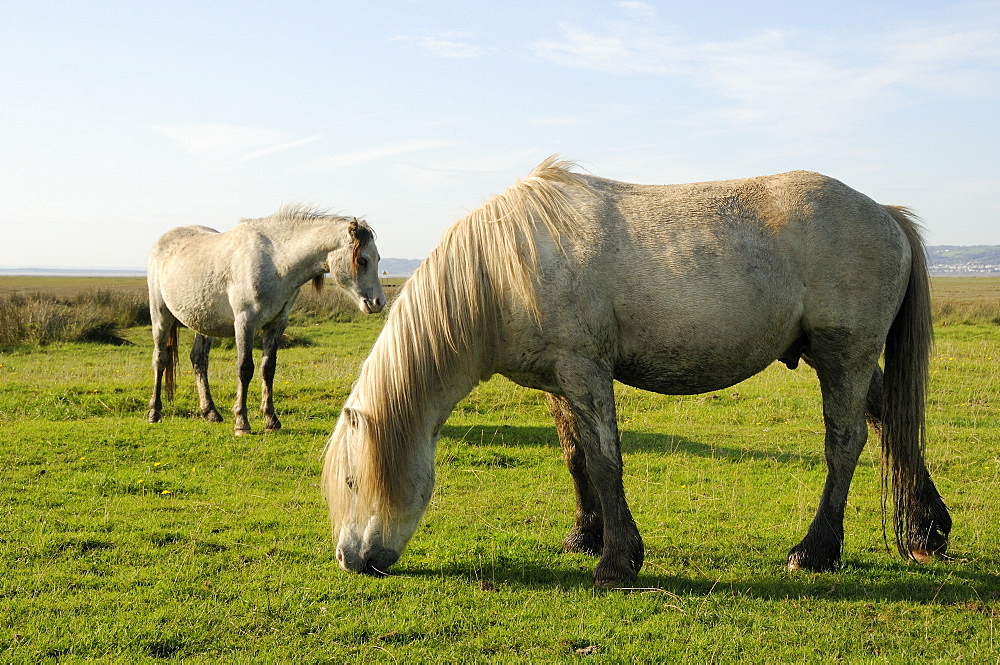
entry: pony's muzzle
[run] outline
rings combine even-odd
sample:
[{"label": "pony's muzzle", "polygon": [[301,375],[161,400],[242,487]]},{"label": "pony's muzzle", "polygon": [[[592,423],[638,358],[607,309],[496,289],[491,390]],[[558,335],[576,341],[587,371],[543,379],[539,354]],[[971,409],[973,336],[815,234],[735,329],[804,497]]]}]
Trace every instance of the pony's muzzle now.
[{"label": "pony's muzzle", "polygon": [[346,553],[342,547],[337,547],[336,554],[339,565],[345,571],[380,577],[388,575],[388,569],[398,561],[400,555],[395,551],[381,547],[372,549],[355,556]]},{"label": "pony's muzzle", "polygon": [[385,304],[383,298],[379,297],[372,298],[363,298],[362,303],[362,310],[368,314],[372,314],[380,312]]}]

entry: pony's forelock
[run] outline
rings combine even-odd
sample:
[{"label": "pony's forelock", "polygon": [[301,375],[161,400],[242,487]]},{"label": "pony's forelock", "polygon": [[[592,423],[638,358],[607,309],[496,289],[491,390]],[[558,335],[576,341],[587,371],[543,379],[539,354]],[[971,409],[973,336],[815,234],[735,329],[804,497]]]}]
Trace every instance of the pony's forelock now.
[{"label": "pony's forelock", "polygon": [[362,252],[367,245],[374,240],[375,234],[365,221],[354,218],[349,225],[348,229],[352,240],[351,271],[353,276],[357,279],[359,268],[358,263]]}]

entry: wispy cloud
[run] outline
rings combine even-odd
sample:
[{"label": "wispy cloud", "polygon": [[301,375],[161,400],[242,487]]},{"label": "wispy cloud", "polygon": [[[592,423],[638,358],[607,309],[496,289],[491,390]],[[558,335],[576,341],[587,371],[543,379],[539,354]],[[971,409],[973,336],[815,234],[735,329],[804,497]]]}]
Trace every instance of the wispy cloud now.
[{"label": "wispy cloud", "polygon": [[206,156],[224,153],[238,153],[287,140],[286,136],[280,132],[264,128],[206,123],[188,123],[177,125],[166,125],[154,126],[155,130],[178,143],[186,153],[201,156]]},{"label": "wispy cloud", "polygon": [[370,162],[427,149],[446,147],[456,144],[452,141],[427,139],[419,139],[409,141],[370,147],[361,150],[322,157],[313,162],[314,167],[322,169],[336,169]]},{"label": "wispy cloud", "polygon": [[563,66],[588,69],[627,76],[649,75],[673,79],[681,84],[708,90],[729,102],[718,105],[715,118],[723,117],[733,122],[824,123],[832,127],[851,121],[871,110],[889,106],[902,90],[931,88],[963,95],[995,94],[1000,87],[1000,24],[996,2],[967,6],[965,14],[957,13],[948,21],[932,25],[900,25],[887,34],[858,34],[851,40],[834,40],[822,35],[767,29],[730,41],[708,42],[694,40],[656,18],[653,8],[642,2],[620,2],[621,16],[600,26],[560,25],[556,36],[534,43],[531,48],[538,57]]},{"label": "wispy cloud", "polygon": [[240,161],[249,161],[320,140],[323,135],[316,135],[303,139],[291,140],[285,132],[266,128],[207,123],[190,123],[178,125],[155,126],[154,129],[179,144],[182,150],[192,155],[209,158],[236,159]]},{"label": "wispy cloud", "polygon": [[638,1],[623,1],[617,3],[625,12],[637,18],[647,19],[651,19],[655,18],[656,14],[655,8],[651,5],[647,3]]},{"label": "wispy cloud", "polygon": [[443,34],[414,37],[398,37],[395,41],[402,41],[414,44],[420,48],[440,57],[449,58],[472,59],[479,58],[497,52],[496,48],[473,42],[473,36],[466,33],[443,33]]},{"label": "wispy cloud", "polygon": [[316,135],[303,139],[287,142],[259,149],[248,153],[242,157],[240,161],[248,161],[293,148],[308,144],[322,139],[324,135]]}]

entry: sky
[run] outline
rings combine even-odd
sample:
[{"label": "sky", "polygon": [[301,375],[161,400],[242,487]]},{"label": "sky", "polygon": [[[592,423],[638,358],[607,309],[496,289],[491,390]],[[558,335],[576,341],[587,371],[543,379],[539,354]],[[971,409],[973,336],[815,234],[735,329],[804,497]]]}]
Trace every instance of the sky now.
[{"label": "sky", "polygon": [[407,1],[139,2],[2,0],[0,15],[0,268],[142,268],[157,236],[174,227],[199,223],[225,231],[241,218],[268,216],[284,204],[301,202],[369,220],[383,257],[424,258],[449,226],[553,154],[576,161],[582,171],[623,181],[658,184],[737,178],[801,169],[825,172],[882,203],[909,205],[925,220],[927,244],[1000,244],[1000,1],[950,2],[941,0],[620,2],[537,0],[530,2]]}]

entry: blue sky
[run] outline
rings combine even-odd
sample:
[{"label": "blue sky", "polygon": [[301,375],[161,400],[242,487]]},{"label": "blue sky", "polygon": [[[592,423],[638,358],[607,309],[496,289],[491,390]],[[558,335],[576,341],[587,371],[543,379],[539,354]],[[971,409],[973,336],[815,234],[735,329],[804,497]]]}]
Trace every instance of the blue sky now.
[{"label": "blue sky", "polygon": [[228,230],[239,218],[269,215],[284,203],[303,201],[370,220],[384,257],[423,258],[446,227],[555,152],[597,175],[645,184],[735,178],[799,169],[826,172],[883,203],[911,205],[925,220],[930,244],[1000,244],[1000,1],[984,2],[752,2],[390,2],[68,2],[5,0],[0,7],[0,267],[140,268],[155,238],[170,228],[193,223]]}]

